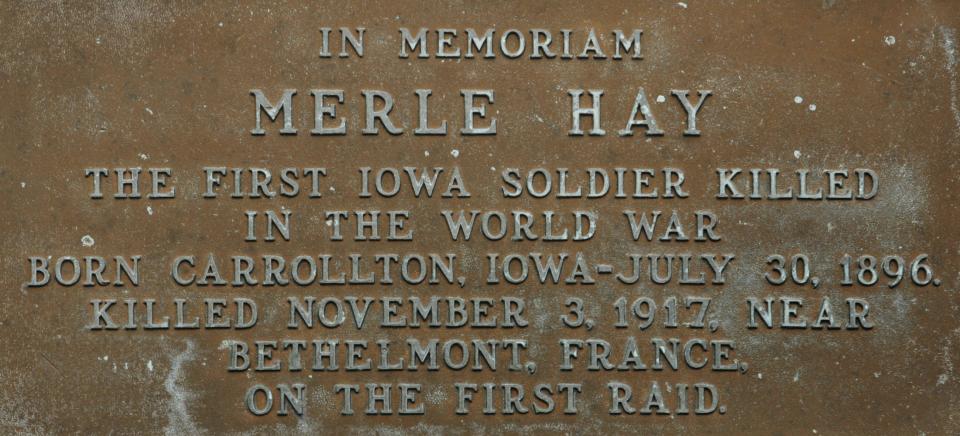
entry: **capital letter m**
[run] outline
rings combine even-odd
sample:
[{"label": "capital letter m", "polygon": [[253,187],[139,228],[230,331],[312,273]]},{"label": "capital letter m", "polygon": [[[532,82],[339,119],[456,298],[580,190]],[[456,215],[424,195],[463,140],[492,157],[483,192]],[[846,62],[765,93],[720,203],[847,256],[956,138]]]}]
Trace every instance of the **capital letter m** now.
[{"label": "capital letter m", "polygon": [[271,104],[260,89],[253,89],[249,92],[255,96],[256,104],[256,127],[250,131],[252,135],[265,135],[266,131],[261,127],[261,113],[265,112],[271,121],[275,121],[281,110],[284,114],[283,128],[279,131],[282,134],[296,134],[298,130],[293,127],[292,118],[292,113],[293,109],[292,102],[292,98],[296,93],[296,89],[285,89],[279,103],[275,104]]}]

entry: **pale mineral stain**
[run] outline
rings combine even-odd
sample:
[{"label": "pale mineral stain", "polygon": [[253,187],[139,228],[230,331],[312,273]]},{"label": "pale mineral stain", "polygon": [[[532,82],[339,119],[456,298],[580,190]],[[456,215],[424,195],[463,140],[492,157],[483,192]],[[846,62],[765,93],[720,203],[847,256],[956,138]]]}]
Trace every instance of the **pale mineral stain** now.
[{"label": "pale mineral stain", "polygon": [[946,60],[945,67],[950,79],[950,109],[953,114],[956,128],[955,136],[960,136],[960,104],[958,104],[958,90],[956,64],[957,66],[955,29],[942,26],[939,29],[942,36],[941,45]]},{"label": "pale mineral stain", "polygon": [[170,398],[170,402],[167,415],[168,423],[164,430],[165,435],[196,434],[200,432],[190,415],[188,403],[195,395],[180,384],[184,376],[183,365],[195,359],[195,346],[194,341],[187,339],[185,350],[171,358],[170,370],[164,382],[164,387]]}]

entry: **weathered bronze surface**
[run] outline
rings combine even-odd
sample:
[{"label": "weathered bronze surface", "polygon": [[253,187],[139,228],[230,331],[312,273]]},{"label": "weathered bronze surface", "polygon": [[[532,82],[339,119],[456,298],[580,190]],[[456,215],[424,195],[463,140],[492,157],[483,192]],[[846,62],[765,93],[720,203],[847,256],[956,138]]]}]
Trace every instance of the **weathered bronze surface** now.
[{"label": "weathered bronze surface", "polygon": [[[404,2],[309,2],[7,2],[0,5],[0,186],[3,192],[0,327],[0,429],[4,433],[236,434],[241,433],[537,433],[960,434],[960,293],[960,176],[959,6],[954,1]],[[264,281],[262,256],[331,256],[332,273],[351,275],[350,254],[361,255],[363,272],[375,272],[377,284],[179,285],[170,272],[177,256],[194,256],[198,279],[212,254],[227,282],[234,280],[233,255],[256,260],[255,280]],[[510,350],[500,346],[496,370],[450,369],[440,353],[438,369],[380,371],[378,341],[389,341],[392,365],[409,340],[526,340],[519,370],[511,370]],[[491,298],[499,327],[383,327],[382,297],[403,298],[398,314],[410,316],[409,297]],[[477,211],[530,212],[539,240],[489,240],[475,230],[471,240],[453,240],[442,212]],[[280,371],[258,371],[255,341],[340,340],[338,371],[313,371],[312,348],[302,350],[302,371],[289,370],[289,348],[272,351]],[[658,198],[639,198],[587,197],[588,168],[647,168]],[[376,254],[456,256],[455,283],[405,283],[398,264],[385,284]],[[104,257],[106,285],[33,285],[32,259],[49,258],[50,273],[62,258]],[[232,168],[270,169],[278,191],[282,168],[301,168],[299,195],[232,199]],[[187,318],[205,320],[204,299],[226,299],[225,315],[236,321],[234,298],[253,299],[258,309],[257,325],[244,329],[175,329],[178,298]],[[646,370],[588,370],[590,347],[585,341],[570,370],[563,370],[563,340],[607,340],[611,365],[621,365],[628,337],[635,338]],[[809,191],[830,189],[824,171],[847,170],[846,188],[857,194],[859,169],[874,172],[878,193],[863,200],[800,200],[797,170],[808,170]],[[341,327],[290,328],[290,298],[340,299],[346,312]],[[452,47],[467,50],[466,29],[495,29],[494,58],[437,58],[437,29],[457,29]],[[624,284],[615,275],[631,273],[631,255],[676,256],[672,282]],[[395,99],[391,118],[402,134],[365,134],[364,90],[386,91]],[[590,106],[590,90],[602,90],[602,135],[571,135],[571,90],[583,90],[580,106]],[[502,173],[514,167],[523,176],[540,167],[553,177],[553,193],[541,199],[524,192],[508,199]],[[256,135],[256,88],[273,104],[294,88],[292,119],[297,135],[281,135],[284,113],[273,122],[261,111],[264,135]],[[488,283],[488,253],[526,257],[530,274],[523,283]],[[748,197],[750,169],[761,175],[763,199],[719,199],[718,169],[741,169],[737,187]],[[336,107],[336,119],[325,116],[326,128],[345,120],[344,135],[314,135],[314,89],[343,90],[343,104],[328,95],[323,104]],[[464,135],[464,90],[494,90],[493,99],[473,99],[488,112],[473,117],[479,129],[496,118],[495,135]],[[397,196],[361,195],[362,167],[372,167],[370,187],[380,168],[396,168],[402,178]],[[632,136],[620,136],[641,87],[663,135],[649,137],[650,126],[634,126]],[[613,59],[613,30],[642,29],[642,59]],[[671,90],[712,91],[695,119],[700,136],[685,135],[687,112]],[[623,211],[662,212],[653,241],[635,240]],[[433,196],[415,195],[403,167],[443,168]],[[401,29],[429,29],[429,58],[401,57]],[[592,28],[607,59],[559,57],[562,29],[571,29],[572,55],[579,55]],[[569,255],[558,283],[541,283],[531,255]],[[392,384],[391,415],[367,414],[367,383]],[[653,338],[680,341],[679,369],[655,369]],[[345,341],[366,339],[373,370],[346,371]],[[116,168],[141,168],[140,198],[116,198]],[[356,241],[356,211],[380,210],[380,241]],[[265,212],[291,212],[290,238],[264,242]],[[418,89],[429,89],[429,127],[447,123],[447,135],[418,135]],[[304,410],[281,416],[279,386],[304,385]],[[412,240],[388,241],[387,211],[407,211]],[[504,383],[523,385],[528,413],[504,414]],[[168,168],[175,198],[151,198],[150,168]],[[252,413],[244,399],[256,384],[271,390],[274,404],[262,417]],[[114,257],[140,256],[139,284],[116,280]],[[530,58],[533,29],[551,31],[556,58]],[[597,215],[596,235],[586,241],[574,241],[574,210]],[[503,297],[523,299],[525,326],[503,326]],[[342,58],[340,28],[365,28],[362,58],[348,47]],[[633,386],[632,413],[613,409],[611,382]],[[516,28],[528,45],[517,59],[505,56],[499,37]],[[415,403],[424,413],[401,414],[400,384],[421,384]],[[697,240],[697,211],[712,213],[720,240]],[[751,299],[773,301],[772,329],[755,313],[757,328],[749,328]],[[347,297],[374,299],[364,327],[356,329]],[[568,298],[582,298],[586,323],[578,328],[564,325]],[[233,340],[249,345],[250,369],[229,371]],[[685,197],[665,198],[666,169],[683,171]],[[117,300],[109,312],[119,329],[96,328],[95,301]],[[656,304],[656,316],[647,330],[630,305],[642,296]],[[556,404],[551,413],[535,413],[537,384],[550,384]],[[734,370],[716,370],[713,341],[729,341]],[[566,241],[544,241],[544,211],[555,211],[554,228],[570,230]],[[734,255],[720,283],[700,255]],[[205,198],[205,168],[225,167],[216,198]],[[696,414],[697,383],[714,387],[718,403]],[[467,414],[458,414],[457,383],[478,384]],[[659,241],[674,210],[688,241]],[[565,413],[559,384],[580,384],[575,413]],[[793,186],[793,199],[770,199],[768,168],[780,171],[780,193]],[[578,252],[584,256],[592,283],[568,284]],[[699,305],[685,306],[692,296],[711,299],[703,328],[690,327]],[[580,198],[558,198],[558,168],[569,170],[568,189],[584,188]],[[838,328],[811,328],[828,297]],[[144,329],[147,300],[154,300],[154,318],[170,317],[170,328]],[[705,272],[706,284],[679,284],[681,256],[689,253],[691,281]],[[443,197],[456,168],[471,197]],[[847,325],[854,300],[870,304],[865,323]],[[783,328],[782,307],[795,307],[806,328]],[[317,199],[302,168],[325,167]],[[655,382],[667,407],[641,413]],[[94,177],[84,171],[104,167],[103,198],[92,198]],[[700,370],[684,364],[683,347],[697,339],[692,360],[710,362]],[[493,414],[484,413],[484,383],[496,383]],[[348,211],[336,242],[328,211]],[[339,385],[359,385],[348,416]],[[127,299],[136,301],[137,328],[125,330]],[[780,285],[774,267],[766,259],[782,255],[788,278]],[[791,261],[806,257],[810,275],[791,277]],[[256,211],[257,242],[247,241],[247,211]],[[875,255],[877,283],[857,265]],[[843,255],[850,255],[852,285],[842,284]],[[677,328],[665,316],[671,296],[679,309]],[[626,328],[617,328],[619,298],[626,302]],[[329,27],[330,57],[322,57],[322,28]],[[634,174],[627,171],[626,193],[633,193]],[[686,384],[687,414],[677,399]],[[588,134],[593,120],[585,115],[580,125]],[[252,174],[242,174],[247,195]]]}]

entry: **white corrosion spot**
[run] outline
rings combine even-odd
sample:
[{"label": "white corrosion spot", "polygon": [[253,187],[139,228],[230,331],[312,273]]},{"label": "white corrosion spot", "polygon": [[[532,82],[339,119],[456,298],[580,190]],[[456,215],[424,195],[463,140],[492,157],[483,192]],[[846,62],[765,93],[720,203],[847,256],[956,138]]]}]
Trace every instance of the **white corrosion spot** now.
[{"label": "white corrosion spot", "polygon": [[152,372],[154,370],[154,366],[153,365],[152,360],[148,360],[147,365],[147,367],[148,371]]},{"label": "white corrosion spot", "polygon": [[151,206],[146,206],[146,210],[148,214],[149,215],[153,215],[153,210]]},{"label": "white corrosion spot", "polygon": [[802,104],[803,102],[803,98],[800,96],[795,96],[794,98],[794,102],[797,104]]},{"label": "white corrosion spot", "polygon": [[808,107],[809,110],[812,111],[816,111],[817,107],[816,104],[810,104]]},{"label": "white corrosion spot", "polygon": [[679,2],[676,4],[682,8],[686,9],[689,6],[684,2]]},{"label": "white corrosion spot", "polygon": [[154,113],[149,107],[145,107],[145,111],[149,113],[150,115],[154,115]]},{"label": "white corrosion spot", "polygon": [[25,188],[26,186],[26,182],[20,182],[20,184],[21,188]]},{"label": "white corrosion spot", "polygon": [[658,103],[662,103],[666,101],[666,100],[665,96],[661,95],[658,95],[656,99],[657,104]]},{"label": "white corrosion spot", "polygon": [[182,385],[184,377],[184,365],[195,359],[195,345],[193,341],[187,340],[185,350],[171,358],[170,370],[164,382],[164,387],[170,398],[168,405],[168,424],[164,430],[165,435],[187,434],[197,434],[198,430],[190,414],[190,409],[188,402],[193,399],[195,395]]},{"label": "white corrosion spot", "polygon": [[888,35],[884,37],[884,43],[888,46],[893,46],[896,42],[896,38],[892,35]]},{"label": "white corrosion spot", "polygon": [[801,156],[801,152],[798,150],[794,150],[793,154],[795,158],[799,159]]},{"label": "white corrosion spot", "polygon": [[447,394],[445,390],[439,389],[433,389],[428,392],[425,397],[427,401],[435,405],[443,404],[442,403],[447,400]]},{"label": "white corrosion spot", "polygon": [[150,157],[147,154],[143,153],[139,153],[139,158],[142,160],[146,160]]},{"label": "white corrosion spot", "polygon": [[459,157],[460,153],[461,152],[457,149],[453,149],[451,152],[451,155],[455,158]]},{"label": "white corrosion spot", "polygon": [[95,240],[89,235],[85,235],[81,238],[81,242],[84,247],[91,247],[95,244]]},{"label": "white corrosion spot", "polygon": [[424,151],[424,156],[428,156],[427,157],[430,155],[429,151],[424,150],[426,151]]}]

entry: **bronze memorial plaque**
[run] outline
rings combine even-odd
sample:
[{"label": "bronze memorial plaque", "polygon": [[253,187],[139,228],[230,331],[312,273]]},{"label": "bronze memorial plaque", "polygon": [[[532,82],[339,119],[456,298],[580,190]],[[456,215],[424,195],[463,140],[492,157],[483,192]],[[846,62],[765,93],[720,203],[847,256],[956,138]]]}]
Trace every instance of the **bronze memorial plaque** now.
[{"label": "bronze memorial plaque", "polygon": [[960,434],[960,2],[952,0],[586,1],[184,2],[180,1],[4,2],[0,7],[0,98],[2,267],[0,317],[0,433],[47,434],[911,434]]}]

